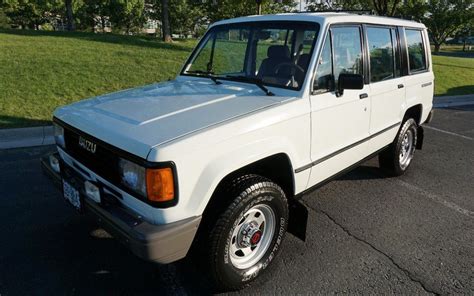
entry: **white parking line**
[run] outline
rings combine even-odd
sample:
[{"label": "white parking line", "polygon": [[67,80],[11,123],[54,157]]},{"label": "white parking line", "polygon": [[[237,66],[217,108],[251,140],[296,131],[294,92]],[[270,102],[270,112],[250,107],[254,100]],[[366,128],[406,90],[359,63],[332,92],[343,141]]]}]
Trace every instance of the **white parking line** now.
[{"label": "white parking line", "polygon": [[474,218],[474,212],[463,208],[456,204],[452,202],[444,200],[443,198],[433,193],[427,191],[415,185],[406,182],[402,180],[399,179],[396,181],[406,188],[419,193],[444,206],[456,211],[468,217],[473,218]]},{"label": "white parking line", "polygon": [[425,128],[437,131],[448,134],[460,137],[465,139],[472,140],[470,141],[474,140],[474,138],[458,134],[453,132],[447,131],[432,127],[433,126],[424,126],[424,128]]}]

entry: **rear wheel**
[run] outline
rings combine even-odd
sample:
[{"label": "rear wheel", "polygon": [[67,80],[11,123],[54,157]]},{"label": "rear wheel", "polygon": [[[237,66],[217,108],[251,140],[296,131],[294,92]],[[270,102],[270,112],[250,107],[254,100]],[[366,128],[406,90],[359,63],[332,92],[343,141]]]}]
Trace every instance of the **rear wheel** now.
[{"label": "rear wheel", "polygon": [[246,175],[233,181],[228,191],[229,196],[220,196],[220,198],[231,198],[233,201],[219,217],[209,236],[209,247],[208,260],[212,278],[218,290],[236,290],[246,286],[268,267],[279,251],[281,243],[286,232],[288,217],[288,207],[285,195],[280,187],[266,178],[254,175]]},{"label": "rear wheel", "polygon": [[404,122],[397,135],[393,143],[379,155],[379,161],[380,167],[384,169],[392,175],[399,176],[405,173],[412,161],[416,148],[418,127],[416,121],[410,118]]}]

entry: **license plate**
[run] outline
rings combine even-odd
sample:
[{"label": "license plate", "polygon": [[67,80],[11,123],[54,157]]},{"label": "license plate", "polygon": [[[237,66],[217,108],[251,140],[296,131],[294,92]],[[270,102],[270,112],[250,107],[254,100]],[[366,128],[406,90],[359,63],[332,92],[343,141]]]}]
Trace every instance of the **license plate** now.
[{"label": "license plate", "polygon": [[63,180],[63,193],[64,197],[72,206],[78,210],[82,209],[81,208],[81,200],[79,191],[70,184],[67,181]]}]

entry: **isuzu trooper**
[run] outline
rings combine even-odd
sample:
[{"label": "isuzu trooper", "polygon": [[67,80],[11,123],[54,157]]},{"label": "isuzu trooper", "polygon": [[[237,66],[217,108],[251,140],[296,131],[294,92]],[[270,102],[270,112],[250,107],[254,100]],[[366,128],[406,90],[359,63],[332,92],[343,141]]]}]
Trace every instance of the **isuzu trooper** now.
[{"label": "isuzu trooper", "polygon": [[169,263],[187,256],[191,249],[197,252],[215,285],[221,289],[237,289],[246,285],[264,271],[277,256],[287,230],[304,240],[307,213],[298,200],[307,191],[313,189],[373,156],[378,155],[381,168],[393,175],[402,175],[412,163],[415,149],[421,149],[423,141],[423,124],[431,119],[434,80],[427,31],[423,24],[397,19],[341,13],[304,13],[242,17],[218,22],[212,25],[193,51],[175,80],[103,95],[59,108],[54,113],[55,137],[58,151],[42,161],[44,168],[59,181],[65,199],[80,211],[94,215],[101,225],[139,257],[158,263]]}]

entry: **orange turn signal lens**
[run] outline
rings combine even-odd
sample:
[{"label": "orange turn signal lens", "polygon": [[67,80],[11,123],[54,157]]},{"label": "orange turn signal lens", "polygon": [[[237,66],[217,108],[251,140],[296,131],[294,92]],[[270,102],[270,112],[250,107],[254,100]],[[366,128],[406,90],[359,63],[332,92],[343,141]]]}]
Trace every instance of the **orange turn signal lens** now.
[{"label": "orange turn signal lens", "polygon": [[146,171],[146,184],[147,196],[150,201],[161,202],[169,201],[174,199],[174,182],[172,168],[149,169],[149,167]]}]

